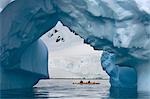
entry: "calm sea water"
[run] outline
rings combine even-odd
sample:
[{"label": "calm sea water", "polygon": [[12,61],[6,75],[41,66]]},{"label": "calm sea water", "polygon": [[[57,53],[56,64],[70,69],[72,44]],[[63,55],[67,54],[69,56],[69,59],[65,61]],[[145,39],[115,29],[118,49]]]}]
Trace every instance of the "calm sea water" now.
[{"label": "calm sea water", "polygon": [[0,99],[115,99],[113,98],[122,99],[150,99],[150,95],[149,93],[139,92],[141,93],[136,93],[136,91],[129,89],[124,90],[122,89],[116,89],[110,88],[110,86],[108,82],[108,80],[90,80],[93,81],[101,83],[97,85],[85,85],[71,84],[74,82],[78,82],[81,80],[68,80],[56,79],[52,79],[50,80],[42,80],[32,89],[25,89],[11,90],[1,91],[0,95]]}]

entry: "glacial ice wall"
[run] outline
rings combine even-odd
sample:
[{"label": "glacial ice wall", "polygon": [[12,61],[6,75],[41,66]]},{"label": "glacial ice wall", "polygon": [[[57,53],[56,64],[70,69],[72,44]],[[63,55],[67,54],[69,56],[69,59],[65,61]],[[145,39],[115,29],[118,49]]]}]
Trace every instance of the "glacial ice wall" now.
[{"label": "glacial ice wall", "polygon": [[[118,49],[128,49],[127,55],[128,54],[139,59],[149,59],[149,44],[150,24],[149,26],[150,17],[149,13],[150,5],[148,5],[150,2],[149,0],[141,0],[143,1],[137,0],[81,0],[83,1],[75,0],[77,1],[71,0],[55,0],[56,3],[60,9],[60,13],[65,15],[60,18],[65,25],[69,26],[72,30],[76,31],[79,35],[85,39],[85,42],[90,43],[96,49],[108,49],[110,50],[119,52]],[[99,42],[103,44],[100,45],[106,45],[104,46],[100,46]],[[95,47],[98,45],[99,48]],[[144,2],[142,3],[139,2]]]},{"label": "glacial ice wall", "polygon": [[[13,66],[20,62],[22,55],[28,46],[38,39],[42,35],[52,28],[58,21],[62,21],[63,24],[67,26],[77,34],[82,37],[85,41],[85,43],[89,44],[97,50],[104,50],[108,52],[116,54],[116,59],[115,64],[122,66],[133,68],[137,69],[139,80],[138,81],[139,85],[143,85],[139,82],[144,82],[140,75],[145,77],[145,73],[141,74],[141,70],[138,69],[139,65],[140,67],[144,64],[143,68],[149,65],[150,53],[150,4],[150,0],[89,0],[15,0],[15,1],[6,6],[2,11],[0,15],[0,20],[1,24],[0,29],[1,44],[0,45],[1,49],[0,54],[1,68],[5,68],[9,69],[14,67]],[[146,77],[149,79],[150,80],[150,77]],[[149,87],[150,90],[150,84]]]},{"label": "glacial ice wall", "polygon": [[[48,58],[48,52],[46,47],[44,43],[40,40],[37,41],[35,41],[35,42],[28,46],[22,55],[20,60],[21,61],[16,64],[10,65],[10,67],[4,67],[1,65],[3,67],[0,67],[0,90],[12,89],[25,88],[31,88],[41,79],[49,78],[48,77],[48,62],[47,64]],[[16,54],[13,58],[14,61],[17,57],[16,58],[17,54],[18,53],[14,53]]]},{"label": "glacial ice wall", "polygon": [[[89,44],[97,50],[103,50],[109,53],[111,58],[111,53],[115,53],[115,60],[111,60],[108,58],[101,58],[106,60],[101,62],[103,67],[108,67],[105,70],[110,77],[110,82],[112,86],[119,87],[136,87],[138,82],[138,90],[145,90],[150,89],[150,85],[147,83],[150,81],[150,77],[146,75],[150,73],[149,61],[150,57],[150,46],[149,48],[150,40],[149,36],[150,30],[150,13],[149,15],[150,7],[150,0],[141,0],[143,1],[137,0],[81,0],[83,1],[75,0],[77,1],[71,0],[54,0],[55,4],[60,8],[60,12],[61,14],[60,19],[65,25],[69,26],[71,30],[73,30],[82,37],[85,41],[85,43]],[[145,83],[149,87],[144,88]],[[102,55],[105,57],[106,54]]]}]

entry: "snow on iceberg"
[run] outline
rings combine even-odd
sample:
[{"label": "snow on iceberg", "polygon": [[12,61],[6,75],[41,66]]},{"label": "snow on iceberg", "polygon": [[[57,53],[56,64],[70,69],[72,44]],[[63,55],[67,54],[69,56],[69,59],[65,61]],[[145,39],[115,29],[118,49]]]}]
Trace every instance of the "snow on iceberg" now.
[{"label": "snow on iceberg", "polygon": [[[94,78],[92,79],[97,78],[108,79],[108,77],[106,73],[102,70],[102,68],[99,63],[99,54],[102,53],[102,52],[94,50],[93,49],[90,45],[84,44],[84,39],[82,39],[69,30],[69,28],[65,27],[62,23],[58,22],[56,26],[41,37],[41,38],[47,46],[48,47],[49,55],[49,63],[48,61],[49,67],[50,78]],[[56,41],[59,40],[58,42]]]}]

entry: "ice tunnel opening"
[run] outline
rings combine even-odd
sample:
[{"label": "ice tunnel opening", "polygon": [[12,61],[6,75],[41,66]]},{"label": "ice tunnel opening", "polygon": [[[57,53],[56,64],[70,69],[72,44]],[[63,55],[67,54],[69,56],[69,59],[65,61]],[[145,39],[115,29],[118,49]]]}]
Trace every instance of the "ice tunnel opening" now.
[{"label": "ice tunnel opening", "polygon": [[[4,6],[4,4],[0,10],[2,13],[0,17],[2,23],[2,27],[9,27],[7,28],[2,28],[2,37],[6,40],[2,41],[2,48],[3,48],[1,61],[3,62],[1,67],[0,69],[4,67],[9,70],[15,69],[17,68],[21,70],[27,71],[36,75],[37,73],[40,78],[39,74],[41,74],[45,76],[47,71],[43,72],[44,71],[42,67],[38,68],[32,68],[32,64],[33,65],[41,64],[45,64],[45,68],[46,66],[45,61],[40,62],[39,61],[38,57],[40,56],[47,58],[45,54],[45,57],[41,53],[46,49],[44,45],[41,41],[38,40],[37,42],[33,43],[35,41],[49,29],[50,29],[55,25],[58,20],[56,17],[57,15],[53,9],[49,4],[51,3],[49,1],[48,5],[43,5],[43,3],[38,3],[34,2],[35,5],[32,5],[29,0],[29,3],[24,7],[24,3],[14,3],[15,6],[11,6],[14,4],[10,4],[5,10],[3,10]],[[119,27],[113,27],[114,23],[106,19],[106,24],[104,24],[100,22],[101,25],[104,30],[108,30],[107,32],[105,31],[104,33],[111,33],[106,36],[108,37],[112,33],[113,34],[114,32],[110,30],[118,30],[119,34],[120,35],[121,35],[122,40],[121,42],[118,38],[120,37],[114,37],[116,38],[115,43],[116,43],[118,48],[114,49],[119,49],[121,45],[119,44],[123,42],[124,40],[123,46],[128,48],[126,49],[130,49],[130,48],[126,42],[128,39],[127,40],[123,38],[124,36],[124,31],[127,31],[127,33],[133,30],[133,34],[137,35],[139,36],[128,37],[136,41],[130,44],[133,45],[144,45],[143,42],[145,42],[149,45],[149,35],[147,40],[147,36],[142,36],[146,31],[149,32],[149,25],[145,28],[144,29],[145,25],[144,26],[143,22],[136,20],[138,19],[133,20],[138,22],[140,23],[134,24],[132,17],[134,18],[130,12],[128,17],[128,14],[126,17],[126,15],[121,18],[119,13],[119,15],[119,16],[110,17],[115,20],[118,19],[123,18],[125,23],[117,23]],[[26,80],[22,78],[18,75],[16,75],[13,71],[12,75],[6,72],[8,72],[7,70],[5,71],[1,71],[2,75],[0,75],[3,82],[2,83],[1,81],[2,87],[6,80],[8,84],[9,85],[10,84],[9,88],[14,87],[11,83],[11,79],[18,79],[18,81],[23,81],[18,84],[22,84],[24,88],[25,87],[29,87],[30,86],[25,86],[24,82],[22,82]],[[149,82],[149,78],[145,72],[147,71],[143,70],[139,71],[140,75],[138,79],[139,80],[138,85],[138,87],[142,85],[141,89],[145,89],[148,90],[144,87],[145,83],[150,86]],[[136,52],[136,49],[141,49],[141,46],[131,46],[131,53],[128,53],[131,55],[139,58],[143,58],[141,51],[140,51],[134,54],[134,50]],[[27,46],[25,45],[30,46],[26,49],[29,50],[24,52],[23,56],[21,56],[22,54],[22,50]],[[121,6],[120,4],[121,11],[118,12],[123,12],[127,10],[123,10]],[[141,50],[145,53],[149,52],[149,48],[148,46],[148,50],[145,51]],[[8,79],[10,75],[13,78],[9,78],[10,82],[6,79],[8,76]],[[90,32],[91,31],[89,27],[91,27],[91,25],[88,26],[84,28],[88,28]],[[31,61],[33,56],[37,61]],[[78,30],[81,29],[82,31],[82,28],[76,27],[74,27]],[[93,22],[94,24],[95,20],[89,20],[89,22]],[[16,85],[15,87],[22,87],[22,86],[17,86],[16,82],[14,81]],[[31,10],[27,9],[26,8],[26,6],[31,8]],[[149,63],[146,64],[142,64],[147,66],[148,66],[149,68]],[[67,21],[69,20],[65,20],[66,16],[63,16],[64,20]],[[137,44],[136,40],[142,41],[138,43]],[[87,22],[86,20],[84,25],[86,26]],[[122,24],[128,24],[127,27]],[[56,40],[58,41],[62,40],[63,41],[62,37],[61,39]],[[31,67],[28,67],[24,65],[30,65]],[[38,76],[35,81],[39,80]],[[37,7],[41,9],[33,9]],[[107,17],[111,16],[111,14],[107,14],[109,15]],[[70,26],[73,24],[70,24],[66,26]],[[36,47],[40,48],[38,51]],[[121,53],[125,55],[126,57],[126,53]],[[21,74],[26,77],[24,73]],[[85,32],[86,33],[81,35],[83,36],[87,33]],[[44,2],[41,0],[41,1],[39,0],[39,2]],[[76,15],[72,14],[72,15],[76,17]],[[128,19],[130,20],[126,21],[126,18]],[[43,48],[39,47],[43,45]],[[40,54],[36,54],[37,51]],[[20,58],[21,60],[21,66],[20,63]],[[71,22],[68,23],[70,23],[73,21],[70,19]],[[124,28],[119,28],[120,26]],[[19,51],[21,53],[16,53]],[[46,13],[49,12],[51,9],[50,13]],[[4,1],[8,1],[10,0],[6,0]],[[79,14],[81,13],[77,13],[75,14]],[[137,16],[141,16],[139,15],[137,14]],[[96,25],[94,26],[98,26],[100,25]],[[150,87],[146,88],[150,89]],[[93,13],[94,15],[97,14]],[[89,17],[93,18],[92,16]],[[99,28],[95,28],[98,29],[99,31]],[[146,72],[150,73],[149,71]],[[139,9],[136,10],[139,11]],[[85,18],[84,15],[83,18]],[[12,13],[15,12],[17,13]],[[138,30],[140,29],[141,31]],[[96,34],[91,34],[94,35]],[[34,47],[34,52],[33,50]],[[43,59],[42,57],[41,60]]]},{"label": "ice tunnel opening", "polygon": [[93,49],[94,48],[89,45],[84,43],[84,39],[80,37],[80,36],[73,32],[66,26],[64,26],[59,20],[58,22],[55,27],[54,27],[49,31],[40,37],[40,38],[46,45],[48,49],[49,54],[48,55],[48,71],[50,79],[55,78],[73,78],[77,79],[77,78],[81,79],[85,78],[83,79],[108,79],[108,75],[103,71],[99,60],[101,55],[102,51],[97,51]]},{"label": "ice tunnel opening", "polygon": [[[10,50],[5,51],[5,47],[4,50],[3,52],[2,50],[3,55],[2,55],[4,59],[1,59],[3,67],[1,68],[0,69],[2,69],[1,73],[3,73],[0,75],[1,77],[0,87],[3,91],[3,89],[23,88],[33,87],[39,80],[44,78],[48,78],[47,63],[47,52],[48,52],[46,47],[42,41],[39,38],[52,28],[57,23],[58,19],[57,19],[55,14],[50,15],[42,16],[41,12],[42,13],[46,14],[45,13],[40,10],[39,11],[35,17],[37,17],[37,19],[29,20],[31,21],[26,20],[20,21],[23,19],[19,20],[10,13],[16,22],[13,22],[12,27],[10,25],[10,30],[11,32],[8,31],[9,29],[3,29],[3,34],[6,33],[6,37],[6,41],[8,44],[9,42],[8,47]],[[12,22],[11,18],[8,23],[7,17],[3,17],[4,15],[5,16],[5,11],[7,12],[7,10],[3,11],[0,13],[2,13],[2,20],[4,19],[4,23],[7,21],[8,24],[4,24],[6,25],[11,24]],[[62,38],[57,39],[57,43],[58,42],[61,40],[63,43],[64,39]],[[8,37],[7,36],[9,36],[9,32],[12,36],[10,38]],[[26,77],[27,75],[25,74],[29,74],[32,76]],[[12,5],[11,4],[5,9],[11,9],[8,7]],[[99,57],[97,58],[99,65],[100,65],[99,61]],[[23,32],[20,32],[20,29],[23,29]],[[24,26],[22,25],[25,25],[28,24],[24,29]],[[15,26],[19,26],[17,30]],[[2,42],[2,46],[5,43],[5,42]],[[39,24],[33,24],[37,22]],[[22,16],[18,15],[19,18]],[[42,18],[44,20],[41,20],[41,16]],[[8,71],[11,71],[9,74]],[[10,65],[14,64],[13,65],[13,66]],[[8,80],[6,79],[7,77],[8,79]],[[7,82],[7,83],[4,82],[8,81]],[[14,8],[16,11],[15,7]],[[6,27],[8,26],[3,26]],[[13,57],[15,56],[16,58]],[[100,66],[98,67],[101,68]],[[11,77],[10,79],[8,78]],[[8,58],[9,56],[9,60]]]}]

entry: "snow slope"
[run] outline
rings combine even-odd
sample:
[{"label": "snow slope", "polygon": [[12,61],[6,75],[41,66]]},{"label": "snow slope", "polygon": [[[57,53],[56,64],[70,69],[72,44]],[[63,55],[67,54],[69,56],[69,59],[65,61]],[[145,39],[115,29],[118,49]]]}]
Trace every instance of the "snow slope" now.
[{"label": "snow slope", "polygon": [[[83,39],[82,39],[78,36],[74,35],[74,33],[70,31],[67,27],[63,26],[59,21],[58,23],[52,30],[47,33],[41,38],[46,44],[49,50],[49,69],[50,77],[53,78],[107,78],[107,76],[103,70],[102,70],[99,59],[100,59],[101,52],[99,51],[94,51],[93,48],[88,45],[83,43]],[[63,38],[64,41],[61,40],[57,42],[55,41],[59,38]]]}]

